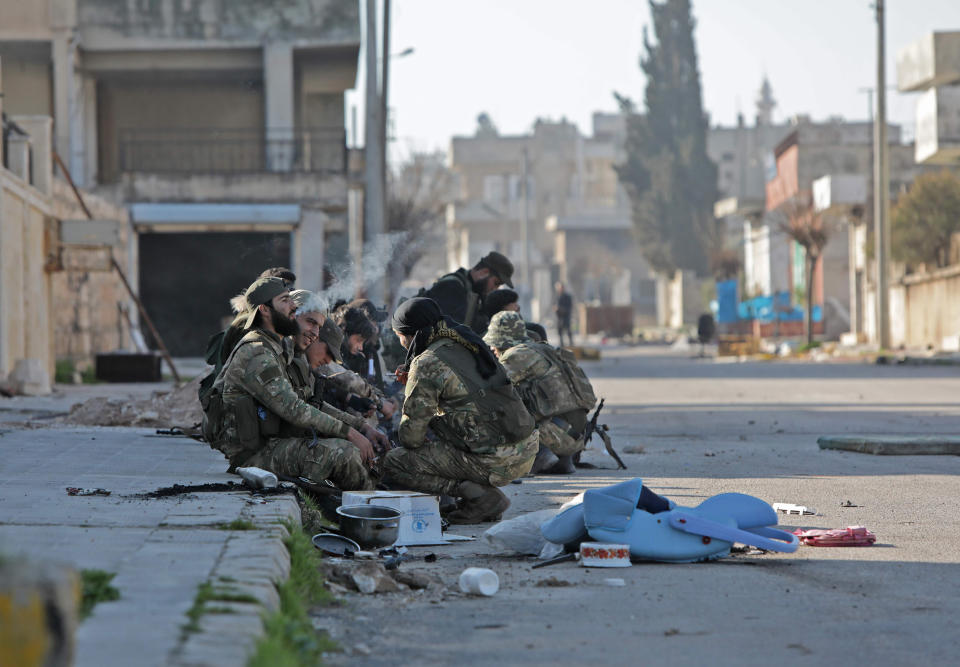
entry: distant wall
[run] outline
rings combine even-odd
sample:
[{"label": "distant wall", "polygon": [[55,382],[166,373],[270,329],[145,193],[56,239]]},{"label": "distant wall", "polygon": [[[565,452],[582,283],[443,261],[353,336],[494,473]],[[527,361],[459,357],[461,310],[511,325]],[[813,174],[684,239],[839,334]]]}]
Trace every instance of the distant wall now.
[{"label": "distant wall", "polygon": [[904,306],[905,320],[904,343],[909,347],[924,347],[931,345],[939,349],[944,337],[960,335],[960,266],[951,266],[944,269],[928,274],[906,276],[903,280],[904,288]]},{"label": "distant wall", "polygon": [[[110,253],[133,281],[134,276],[129,276],[127,250],[130,234],[127,210],[84,192],[84,201],[96,220],[117,220],[121,231],[116,245],[99,249],[64,247],[60,252],[60,270],[51,274],[53,334],[54,354],[57,359],[69,358],[80,362],[91,362],[95,354],[125,349],[133,349],[127,322],[118,306],[122,304],[127,308],[136,322],[136,311],[117,273],[110,268]],[[65,182],[55,178],[53,182],[53,214],[59,220],[82,220],[86,217],[70,188]]]},{"label": "distant wall", "polygon": [[30,186],[0,166],[0,380],[5,379],[20,359],[37,359],[53,378],[54,358],[51,342],[50,292],[51,288],[49,277],[45,270],[47,254],[47,222],[50,215],[49,199],[43,193]]}]

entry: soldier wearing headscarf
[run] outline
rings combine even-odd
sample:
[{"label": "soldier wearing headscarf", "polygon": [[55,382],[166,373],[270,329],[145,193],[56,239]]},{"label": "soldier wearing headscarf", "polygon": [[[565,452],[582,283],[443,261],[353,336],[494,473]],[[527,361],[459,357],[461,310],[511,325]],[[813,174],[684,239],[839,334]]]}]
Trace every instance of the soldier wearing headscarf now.
[{"label": "soldier wearing headscarf", "polygon": [[491,351],[473,331],[444,315],[433,299],[418,297],[402,303],[394,315],[391,325],[407,351],[406,366],[408,376],[398,436],[401,447],[388,453],[384,462],[385,481],[405,488],[460,498],[458,508],[446,517],[453,523],[475,523],[498,520],[510,502],[498,488],[529,471],[537,451],[538,435],[532,419]]}]

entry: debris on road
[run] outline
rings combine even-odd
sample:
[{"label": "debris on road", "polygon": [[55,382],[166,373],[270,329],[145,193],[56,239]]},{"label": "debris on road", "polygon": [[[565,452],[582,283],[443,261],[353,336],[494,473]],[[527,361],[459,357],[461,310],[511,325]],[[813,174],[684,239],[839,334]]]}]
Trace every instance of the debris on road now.
[{"label": "debris on road", "polygon": [[804,505],[800,505],[788,503],[774,503],[772,506],[774,510],[787,514],[808,515],[815,515],[817,511]]},{"label": "debris on road", "polygon": [[821,529],[812,529],[808,530],[798,529],[794,531],[801,543],[811,546],[838,547],[871,546],[876,542],[876,535],[862,526],[849,526],[842,529],[825,530]]},{"label": "debris on road", "polygon": [[489,597],[494,595],[499,589],[499,578],[495,571],[485,568],[481,568],[471,567],[464,570],[459,577],[458,584],[461,591],[469,595],[473,595]]},{"label": "debris on road", "polygon": [[537,581],[534,585],[538,587],[563,587],[574,586],[573,582],[559,579],[555,577],[551,577]]},{"label": "debris on road", "polygon": [[199,377],[194,380],[168,392],[154,392],[150,398],[137,400],[95,397],[74,406],[62,421],[69,424],[99,426],[124,426],[171,427],[189,428],[199,424],[202,419],[202,410],[198,399]]},{"label": "debris on road", "polygon": [[626,447],[622,451],[626,454],[645,454],[645,448],[641,445],[631,445]]},{"label": "debris on road", "polygon": [[863,507],[860,505],[854,504],[849,500],[847,500],[839,505],[842,507],[847,508],[852,508]]},{"label": "debris on road", "polygon": [[626,584],[624,579],[620,578],[607,578],[603,580],[605,585],[611,587],[624,587]]},{"label": "debris on road", "polygon": [[90,489],[85,489],[78,487],[66,487],[66,494],[73,496],[111,496],[111,491],[102,488]]},{"label": "debris on road", "polygon": [[497,523],[483,533],[482,540],[491,546],[505,553],[515,553],[527,555],[540,555],[547,542],[540,532],[540,525],[553,518],[557,513],[557,509],[547,509],[521,515],[508,520],[504,520]]}]

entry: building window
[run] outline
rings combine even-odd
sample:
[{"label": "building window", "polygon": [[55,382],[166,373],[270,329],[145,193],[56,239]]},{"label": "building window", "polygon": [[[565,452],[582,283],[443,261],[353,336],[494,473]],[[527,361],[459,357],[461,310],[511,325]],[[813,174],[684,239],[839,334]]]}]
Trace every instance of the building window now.
[{"label": "building window", "polygon": [[499,204],[504,201],[504,179],[502,175],[489,175],[484,177],[483,186],[483,197],[486,202]]}]

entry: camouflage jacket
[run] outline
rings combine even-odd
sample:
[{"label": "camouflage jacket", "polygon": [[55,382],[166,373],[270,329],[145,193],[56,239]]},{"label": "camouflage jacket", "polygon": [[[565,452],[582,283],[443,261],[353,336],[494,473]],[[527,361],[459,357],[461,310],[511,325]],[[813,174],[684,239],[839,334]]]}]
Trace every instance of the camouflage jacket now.
[{"label": "camouflage jacket", "polygon": [[[550,362],[546,356],[537,350],[537,344],[520,343],[501,354],[500,361],[528,409],[537,421],[540,428],[541,443],[553,450],[576,450],[585,421],[586,412],[577,407],[562,370]],[[557,417],[562,420],[558,424],[550,420]]]},{"label": "camouflage jacket", "polygon": [[[276,334],[256,328],[242,338],[232,358],[222,372],[223,420],[217,447],[231,458],[252,454],[238,430],[237,414],[240,400],[249,396],[264,411],[259,415],[262,420],[272,414],[280,421],[280,428],[275,435],[279,436],[282,429],[291,425],[305,429],[312,429],[321,437],[347,437],[350,427],[305,402],[291,384],[287,371],[292,355],[290,349],[285,349],[282,339]],[[261,432],[266,438],[272,435]]]},{"label": "camouflage jacket", "polygon": [[[428,428],[439,428],[442,424],[447,433],[458,433],[463,442],[449,442],[455,447],[478,453],[495,448],[482,444],[489,439],[500,439],[500,445],[509,448],[517,444],[503,441],[496,423],[491,422],[491,415],[482,413],[477,401],[460,399],[471,396],[470,390],[456,372],[442,357],[447,351],[439,349],[446,346],[457,348],[458,344],[447,338],[442,338],[435,341],[411,363],[398,433],[398,438],[402,447],[413,448],[422,446],[427,439]],[[528,417],[514,394],[513,396],[519,409]],[[438,431],[434,436],[441,440],[449,436],[441,436]]]},{"label": "camouflage jacket", "polygon": [[368,398],[376,402],[384,401],[384,395],[372,385],[356,373],[335,362],[320,367],[319,372],[331,382],[340,386],[348,392],[364,398]]},{"label": "camouflage jacket", "polygon": [[303,354],[295,352],[292,360],[288,367],[288,375],[294,389],[303,401],[318,408],[322,412],[358,430],[362,430],[366,426],[366,422],[362,418],[343,411],[324,401],[316,386],[317,380],[316,376],[312,373],[307,361]]}]

